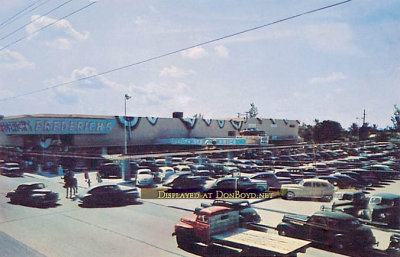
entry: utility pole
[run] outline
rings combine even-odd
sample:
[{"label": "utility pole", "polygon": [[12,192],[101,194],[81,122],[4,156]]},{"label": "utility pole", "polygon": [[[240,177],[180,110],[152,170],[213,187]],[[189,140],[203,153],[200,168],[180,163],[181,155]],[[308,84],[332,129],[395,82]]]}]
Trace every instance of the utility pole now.
[{"label": "utility pole", "polygon": [[366,121],[365,123],[366,117],[366,113],[364,108],[363,115],[363,125],[365,125]]}]

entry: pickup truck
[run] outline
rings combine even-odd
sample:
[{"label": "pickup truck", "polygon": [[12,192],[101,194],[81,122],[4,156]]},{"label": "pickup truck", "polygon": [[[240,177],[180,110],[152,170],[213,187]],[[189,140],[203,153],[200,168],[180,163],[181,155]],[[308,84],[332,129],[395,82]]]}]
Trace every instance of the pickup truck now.
[{"label": "pickup truck", "polygon": [[310,216],[302,215],[285,215],[281,223],[277,227],[279,235],[293,237],[312,241],[316,243],[328,246],[340,251],[346,250],[362,249],[360,250],[372,249],[372,246],[377,243],[372,233],[371,229],[361,224],[358,219],[348,214],[339,212],[319,211]]},{"label": "pickup truck", "polygon": [[244,228],[240,228],[239,221],[239,211],[223,206],[212,206],[200,210],[196,213],[181,218],[179,222],[175,225],[175,229],[172,235],[176,237],[177,243],[179,247],[185,250],[189,250],[193,248],[195,244],[203,244],[207,247],[214,246],[225,247],[231,250],[235,248],[240,255],[265,256],[295,256],[299,252],[304,252],[311,242],[308,241],[290,238],[281,236],[275,233],[258,231]]}]

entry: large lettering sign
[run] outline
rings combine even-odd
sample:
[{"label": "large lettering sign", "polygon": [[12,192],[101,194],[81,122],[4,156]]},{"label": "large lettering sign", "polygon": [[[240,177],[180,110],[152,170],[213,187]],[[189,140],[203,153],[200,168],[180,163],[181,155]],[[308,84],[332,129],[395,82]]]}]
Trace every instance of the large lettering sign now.
[{"label": "large lettering sign", "polygon": [[0,132],[7,135],[22,134],[92,134],[109,134],[115,126],[117,120],[113,119],[96,119],[74,118],[22,118],[20,119],[13,119],[0,121]]},{"label": "large lettering sign", "polygon": [[160,139],[156,140],[157,145],[158,144],[162,144],[181,145],[212,145],[214,141],[216,145],[246,145],[246,139],[242,138],[169,138],[167,139]]}]

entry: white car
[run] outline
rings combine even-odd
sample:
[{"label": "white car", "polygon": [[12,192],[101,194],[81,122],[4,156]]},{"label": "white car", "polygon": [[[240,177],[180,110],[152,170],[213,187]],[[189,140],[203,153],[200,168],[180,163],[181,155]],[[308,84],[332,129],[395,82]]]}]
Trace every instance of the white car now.
[{"label": "white car", "polygon": [[139,169],[137,172],[137,176],[136,185],[139,187],[152,187],[154,184],[154,178],[153,174],[150,169]]},{"label": "white car", "polygon": [[291,200],[298,198],[316,198],[321,199],[325,201],[331,201],[333,196],[334,190],[334,186],[325,180],[319,179],[304,179],[298,184],[285,184],[281,186],[281,193],[286,199]]},{"label": "white car", "polygon": [[174,166],[175,173],[176,172],[191,172],[191,168],[187,165],[178,165]]},{"label": "white car", "polygon": [[170,177],[171,175],[175,174],[174,168],[170,167],[164,166],[166,167],[162,167],[158,168],[157,172],[160,180],[163,181],[164,181]]}]

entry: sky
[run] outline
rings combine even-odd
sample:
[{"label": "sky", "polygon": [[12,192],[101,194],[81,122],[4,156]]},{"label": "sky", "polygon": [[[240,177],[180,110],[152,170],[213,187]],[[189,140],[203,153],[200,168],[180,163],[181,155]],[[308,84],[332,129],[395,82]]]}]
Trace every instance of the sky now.
[{"label": "sky", "polygon": [[313,125],[315,119],[339,121],[346,130],[353,122],[362,125],[362,115],[365,108],[367,122],[382,128],[393,125],[391,121],[395,104],[400,105],[400,0],[357,0],[219,40],[214,40],[339,2],[328,0],[246,0],[201,0],[151,0],[147,1],[121,0],[63,0],[0,0],[0,114],[6,116],[33,114],[71,114],[124,115],[125,93],[133,97],[126,102],[128,116],[172,117],[172,112],[181,111],[186,118],[201,113],[205,119],[232,118],[249,111],[251,102],[258,108],[258,117],[296,120]]}]

